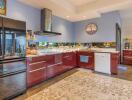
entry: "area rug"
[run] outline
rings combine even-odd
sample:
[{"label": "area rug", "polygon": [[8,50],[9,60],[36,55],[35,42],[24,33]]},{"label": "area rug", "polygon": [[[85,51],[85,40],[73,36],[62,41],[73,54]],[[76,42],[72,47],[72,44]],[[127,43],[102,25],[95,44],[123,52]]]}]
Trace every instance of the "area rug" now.
[{"label": "area rug", "polygon": [[119,65],[118,68],[118,70],[123,71],[127,71],[129,69],[124,65]]},{"label": "area rug", "polygon": [[132,100],[132,82],[120,79],[94,73],[88,70],[80,70],[75,73],[65,78],[46,88],[42,91],[41,91],[36,94],[32,96],[27,98],[26,100]]}]

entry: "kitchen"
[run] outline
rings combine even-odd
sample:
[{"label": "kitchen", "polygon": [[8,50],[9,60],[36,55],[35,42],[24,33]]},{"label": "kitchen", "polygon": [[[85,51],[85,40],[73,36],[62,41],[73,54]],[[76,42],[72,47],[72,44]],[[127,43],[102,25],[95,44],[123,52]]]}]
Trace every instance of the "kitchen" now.
[{"label": "kitchen", "polygon": [[[121,31],[122,25],[120,15],[118,10],[103,13],[99,16],[93,15],[93,16],[84,16],[80,18],[73,18],[67,14],[66,16],[62,11],[56,6],[52,4],[59,2],[57,1],[55,2],[51,0],[51,4],[47,1],[39,1],[45,3],[43,6],[38,3],[37,2],[33,3],[34,0],[24,2],[26,1],[18,0],[7,0],[7,9],[6,14],[1,17],[1,48],[1,58],[0,62],[1,66],[0,81],[0,99],[10,100],[16,97],[16,100],[29,100],[35,98],[35,100],[39,100],[43,99],[45,94],[41,97],[40,94],[47,89],[51,88],[51,92],[61,93],[61,88],[56,88],[57,83],[61,86],[66,85],[65,80],[65,79],[69,78],[67,89],[64,87],[66,92],[69,87],[76,83],[75,89],[71,91],[71,96],[67,93],[64,99],[73,100],[79,98],[79,100],[83,100],[82,95],[79,97],[74,94],[73,91],[77,92],[78,92],[78,82],[69,84],[70,82],[78,79],[78,77],[83,76],[78,81],[82,82],[91,79],[91,82],[95,81],[93,76],[96,75],[98,80],[100,74],[103,79],[99,81],[105,81],[105,79],[108,81],[113,81],[116,76],[117,80],[113,85],[116,85],[118,81],[126,87],[128,93],[132,89],[129,85],[131,82],[131,78],[129,79],[130,76],[125,76],[124,72],[129,70],[131,73],[131,42],[129,39],[130,37],[122,42]],[[131,93],[124,97],[124,91],[121,91],[122,95],[121,94],[122,99],[125,98],[130,98],[127,100],[131,100]],[[53,94],[55,97],[52,97],[51,93],[47,92],[49,96],[45,96],[50,100],[54,100],[57,94]],[[58,77],[65,76],[66,73],[68,75],[56,82],[56,79]],[[97,83],[92,83],[96,85],[94,89],[99,91]],[[120,98],[120,95],[115,93],[118,96],[113,96],[113,98]],[[91,96],[91,99],[86,96],[85,99],[90,100],[95,98]],[[89,97],[93,91],[87,91]],[[53,85],[49,85],[45,88],[46,82]],[[101,93],[96,95],[98,97],[105,94]],[[86,80],[82,80],[84,74]],[[126,2],[127,7],[130,4]],[[52,7],[50,9],[50,4],[54,6]],[[48,81],[55,81],[55,82],[51,83]],[[123,39],[127,36],[124,34]],[[59,100],[64,98],[58,97]],[[108,98],[113,100],[111,96]],[[88,86],[91,85],[86,82]],[[66,2],[65,6],[68,6]],[[120,86],[119,89],[123,89]],[[92,81],[91,77],[94,79]],[[61,14],[58,12],[61,11]],[[66,11],[69,9],[65,9]],[[130,87],[128,90],[128,86]],[[109,94],[111,95],[111,91]],[[122,80],[125,79],[126,81]]]}]

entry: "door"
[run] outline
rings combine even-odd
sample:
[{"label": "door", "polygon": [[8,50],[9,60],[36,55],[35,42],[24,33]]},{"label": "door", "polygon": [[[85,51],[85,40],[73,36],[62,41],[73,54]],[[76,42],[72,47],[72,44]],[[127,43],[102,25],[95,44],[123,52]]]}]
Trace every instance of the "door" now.
[{"label": "door", "polygon": [[0,66],[0,77],[3,76],[5,76],[15,74],[21,72],[26,71],[26,62],[23,58],[23,60],[16,60],[18,61],[14,60],[6,60],[8,61],[4,60],[6,61],[1,61]]},{"label": "door", "polygon": [[26,72],[22,72],[22,73],[15,74],[10,76],[4,77],[0,77],[0,100],[14,100],[11,98],[21,94],[22,93],[26,91]]},{"label": "door", "polygon": [[26,23],[22,21],[15,20],[7,18],[3,18],[2,21],[3,19],[3,27],[4,31],[3,38],[3,44],[4,44],[3,48],[3,52],[4,58],[2,59],[9,59],[18,58],[25,57],[26,47]]},{"label": "door", "polygon": [[4,45],[5,43],[4,48],[4,59],[8,59],[19,58],[25,57],[26,53],[26,33],[23,31],[16,31],[8,29],[5,29],[4,32]]}]

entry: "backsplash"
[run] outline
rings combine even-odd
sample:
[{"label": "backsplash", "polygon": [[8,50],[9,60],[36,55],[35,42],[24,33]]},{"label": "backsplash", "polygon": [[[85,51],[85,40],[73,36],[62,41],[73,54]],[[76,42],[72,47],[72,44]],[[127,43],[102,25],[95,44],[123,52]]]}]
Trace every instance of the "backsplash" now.
[{"label": "backsplash", "polygon": [[67,43],[69,42],[66,43],[62,42],[62,43],[48,42],[36,42],[36,47],[37,45],[38,49],[44,48],[48,48],[52,47],[50,48],[55,47],[66,47],[73,48],[78,47],[78,48],[82,47],[93,48],[91,47],[96,48],[116,48],[116,43],[114,42],[101,42],[87,43]]}]

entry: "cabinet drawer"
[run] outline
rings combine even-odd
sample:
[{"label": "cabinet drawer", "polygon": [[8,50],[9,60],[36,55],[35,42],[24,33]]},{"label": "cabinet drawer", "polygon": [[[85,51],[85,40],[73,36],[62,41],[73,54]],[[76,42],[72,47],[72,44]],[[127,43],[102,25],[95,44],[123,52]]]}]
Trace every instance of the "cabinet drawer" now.
[{"label": "cabinet drawer", "polygon": [[61,73],[63,70],[63,65],[61,63],[59,64],[60,63],[52,65],[47,66],[47,70],[46,75],[47,73],[47,78],[50,78],[56,76],[56,75]]},{"label": "cabinet drawer", "polygon": [[46,62],[45,61],[41,61],[41,62],[30,63],[28,67],[29,71],[35,70],[43,67],[46,66]]},{"label": "cabinet drawer", "polygon": [[28,85],[29,86],[31,86],[36,84],[44,80],[46,80],[46,67],[43,67],[41,68],[29,71],[27,79]]},{"label": "cabinet drawer", "polygon": [[132,56],[132,51],[126,50],[124,52],[123,50],[123,55],[126,56]]}]

